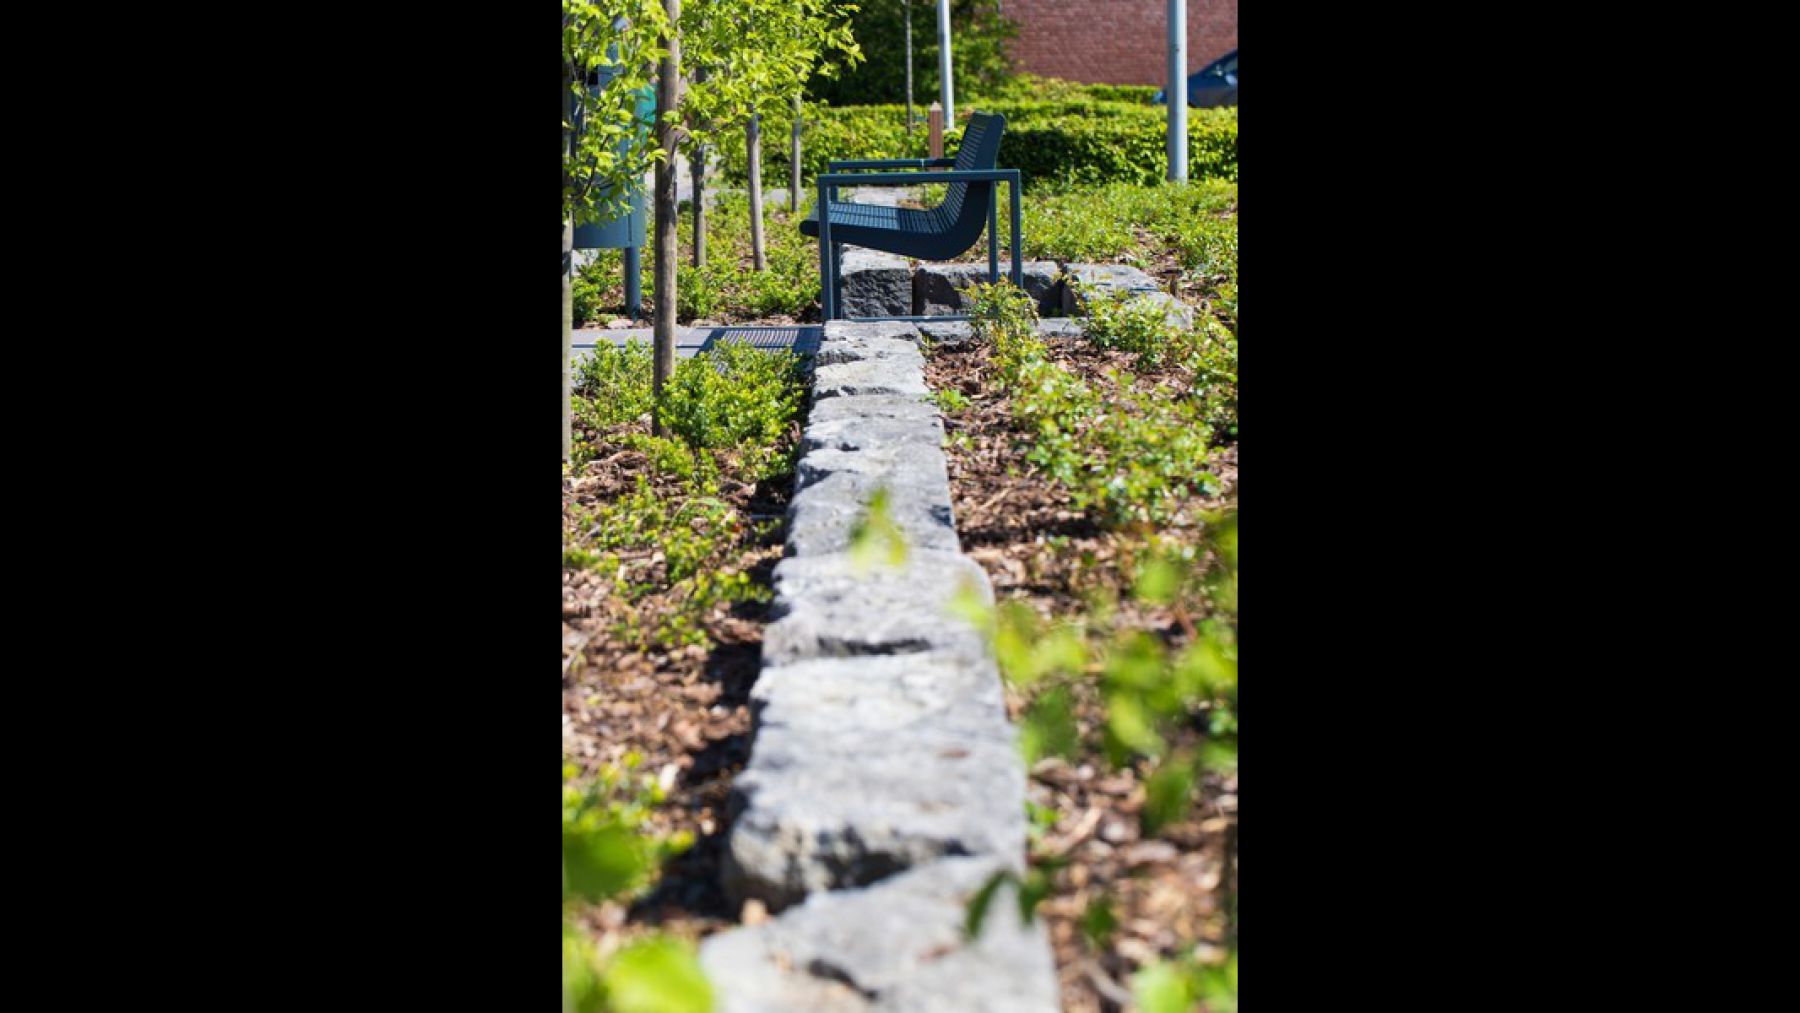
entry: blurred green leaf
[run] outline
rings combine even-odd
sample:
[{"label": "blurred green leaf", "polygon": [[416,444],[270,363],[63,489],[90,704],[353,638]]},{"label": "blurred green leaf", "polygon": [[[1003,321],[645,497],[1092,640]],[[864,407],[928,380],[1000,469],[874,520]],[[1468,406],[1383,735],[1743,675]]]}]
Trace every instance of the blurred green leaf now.
[{"label": "blurred green leaf", "polygon": [[597,902],[619,894],[630,888],[646,869],[636,833],[618,824],[595,826],[584,820],[563,823],[563,840],[564,895]]},{"label": "blurred green leaf", "polygon": [[1021,749],[1028,765],[1045,756],[1052,755],[1071,758],[1075,755],[1079,745],[1079,733],[1073,715],[1069,691],[1064,687],[1059,687],[1042,695],[1031,704],[1023,717],[1020,738]]},{"label": "blurred green leaf", "polygon": [[964,930],[966,938],[973,939],[978,936],[999,886],[1014,878],[1011,872],[1001,871],[993,874],[970,900],[966,914]]},{"label": "blurred green leaf", "polygon": [[862,517],[857,521],[851,532],[850,555],[854,568],[865,571],[884,565],[891,568],[903,566],[907,556],[907,544],[903,533],[893,518],[891,510],[891,495],[885,486],[874,491]]},{"label": "blurred green leaf", "polygon": [[1143,831],[1146,836],[1153,836],[1165,826],[1185,818],[1190,808],[1195,776],[1191,758],[1184,755],[1178,755],[1163,762],[1147,781],[1142,820]]},{"label": "blurred green leaf", "polygon": [[1101,949],[1110,946],[1112,937],[1117,928],[1117,921],[1112,909],[1111,901],[1105,897],[1101,896],[1093,898],[1080,920],[1080,927],[1084,935],[1094,947]]},{"label": "blurred green leaf", "polygon": [[1139,630],[1124,635],[1107,657],[1104,677],[1113,685],[1134,687],[1140,689],[1157,689],[1166,683],[1164,670],[1165,652],[1161,642],[1152,634]]},{"label": "blurred green leaf", "polygon": [[668,938],[655,938],[633,944],[619,952],[608,964],[602,973],[611,1013],[711,1013],[714,1003],[713,991],[692,950],[687,944]]},{"label": "blurred green leaf", "polygon": [[1197,981],[1199,995],[1204,1002],[1207,1013],[1238,1013],[1238,956],[1234,951],[1223,966],[1204,966],[1200,968]]},{"label": "blurred green leaf", "polygon": [[1017,896],[1021,921],[1024,925],[1031,925],[1035,919],[1037,908],[1041,902],[1052,893],[1054,885],[1053,878],[1056,870],[1062,867],[1063,861],[1046,860],[1041,862],[1026,877],[1020,885]]},{"label": "blurred green leaf", "polygon": [[1158,605],[1166,605],[1174,600],[1184,578],[1183,569],[1175,562],[1161,555],[1157,555],[1144,565],[1134,586],[1133,595],[1141,602]]},{"label": "blurred green leaf", "polygon": [[605,1009],[605,992],[594,966],[592,946],[565,922],[563,928],[563,981],[565,1013],[602,1013]]},{"label": "blurred green leaf", "polygon": [[1111,759],[1115,766],[1123,764],[1134,753],[1152,757],[1161,755],[1165,748],[1164,740],[1157,730],[1153,719],[1139,696],[1129,691],[1118,691],[1106,695],[1107,735]]},{"label": "blurred green leaf", "polygon": [[1175,965],[1166,961],[1159,961],[1143,967],[1131,977],[1131,990],[1141,1013],[1190,1013],[1197,997],[1192,979]]},{"label": "blurred green leaf", "polygon": [[960,584],[956,592],[946,604],[946,611],[953,617],[960,619],[985,634],[991,633],[995,622],[995,609],[982,595],[979,588],[972,582],[966,581]]}]

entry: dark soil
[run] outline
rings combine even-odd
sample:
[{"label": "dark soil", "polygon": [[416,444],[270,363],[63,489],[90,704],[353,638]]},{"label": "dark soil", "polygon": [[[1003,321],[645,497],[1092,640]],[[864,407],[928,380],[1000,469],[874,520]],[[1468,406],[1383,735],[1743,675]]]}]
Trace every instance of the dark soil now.
[{"label": "dark soil", "polygon": [[[587,774],[634,751],[644,757],[639,771],[656,776],[669,792],[651,816],[649,829],[662,836],[685,830],[693,833],[695,845],[667,864],[655,889],[634,904],[606,903],[589,912],[585,922],[603,950],[652,928],[693,940],[738,922],[720,887],[719,864],[729,827],[727,805],[732,779],[748,759],[750,724],[748,693],[758,674],[766,604],[719,605],[698,621],[713,646],[646,650],[616,632],[628,617],[649,629],[678,606],[664,591],[627,603],[591,571],[565,568],[563,576],[563,735],[565,756]],[[642,453],[622,451],[592,462],[582,474],[562,483],[565,518],[576,503],[592,509],[631,489],[641,474],[665,495],[679,495],[679,482],[650,468]],[[752,519],[782,517],[792,482],[791,474],[752,484],[722,479],[719,497]],[[746,571],[765,588],[782,551],[783,532],[778,529],[731,546],[715,568]],[[634,580],[667,588],[660,551],[646,551],[626,561]],[[621,428],[618,433],[649,429],[645,423]],[[722,461],[725,476],[734,470]]]},{"label": "dark soil", "polygon": [[[1223,951],[1229,930],[1225,909],[1227,869],[1235,891],[1236,778],[1213,777],[1201,786],[1191,816],[1145,839],[1139,831],[1147,764],[1112,771],[1098,744],[1105,714],[1090,682],[1075,693],[1084,749],[1075,762],[1047,758],[1032,769],[1029,796],[1034,803],[1054,809],[1056,821],[1033,847],[1035,861],[1067,861],[1054,877],[1052,893],[1039,909],[1051,932],[1065,1011],[1119,1011],[1129,999],[1129,977],[1138,967],[1197,943],[1202,956]],[[1101,587],[1117,589],[1137,536],[1102,528],[1076,509],[1062,487],[1034,472],[1025,459],[1030,438],[1011,429],[1007,397],[996,391],[987,347],[934,351],[926,370],[930,387],[963,391],[972,404],[946,418],[953,505],[965,551],[988,571],[998,598],[1025,601],[1047,619],[1085,614],[1087,593]],[[1197,514],[1236,503],[1236,446],[1215,452],[1214,471],[1221,481],[1222,495],[1192,504],[1161,536],[1198,539]],[[1048,343],[1060,364],[1092,379],[1110,367],[1131,368],[1133,356],[1097,350],[1079,339],[1051,339]],[[1121,614],[1128,625],[1155,631],[1175,645],[1188,639],[1193,618],[1170,610],[1126,607]],[[1117,929],[1099,946],[1084,938],[1082,918],[1100,898],[1108,898]],[[1166,372],[1138,374],[1141,389],[1183,377]],[[1028,700],[1009,686],[1008,706],[1016,720]]]}]

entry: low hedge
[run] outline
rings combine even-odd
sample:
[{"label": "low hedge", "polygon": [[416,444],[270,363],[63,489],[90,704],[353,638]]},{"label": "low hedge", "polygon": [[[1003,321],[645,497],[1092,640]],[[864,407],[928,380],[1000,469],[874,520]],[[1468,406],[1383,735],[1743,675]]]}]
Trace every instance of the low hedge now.
[{"label": "low hedge", "polygon": [[[1153,184],[1166,177],[1166,115],[1159,107],[1114,106],[1104,114],[1009,118],[1000,154],[1001,165],[1019,168],[1028,185],[1052,182],[1058,186],[1115,183]],[[1238,181],[1236,108],[1219,110],[1190,110],[1188,121],[1188,178]]]},{"label": "low hedge", "polygon": [[[999,157],[1001,166],[1021,169],[1027,187],[1106,183],[1153,183],[1165,177],[1166,112],[1163,107],[1060,97],[1042,101],[992,101],[970,107],[1005,115],[1008,127]],[[907,138],[904,105],[819,108],[806,115],[802,143],[802,170],[808,186],[829,160],[925,157],[928,137],[922,124]],[[1237,180],[1237,109],[1189,110],[1189,177]],[[764,122],[764,186],[777,189],[788,180],[789,116],[768,116]],[[742,186],[747,176],[743,131],[726,134],[721,145],[722,174],[729,185]],[[947,131],[946,150],[954,151],[960,130]]]}]

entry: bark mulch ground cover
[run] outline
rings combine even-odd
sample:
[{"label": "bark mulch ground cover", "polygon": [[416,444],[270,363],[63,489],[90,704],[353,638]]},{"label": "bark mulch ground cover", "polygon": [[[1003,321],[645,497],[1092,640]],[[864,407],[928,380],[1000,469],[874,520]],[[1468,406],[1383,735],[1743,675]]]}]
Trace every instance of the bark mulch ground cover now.
[{"label": "bark mulch ground cover", "polygon": [[[766,603],[720,603],[690,618],[708,643],[664,646],[643,633],[694,609],[670,585],[661,548],[620,554],[626,582],[643,592],[628,601],[611,577],[587,568],[565,566],[562,582],[564,757],[588,774],[634,753],[642,758],[637,771],[653,775],[667,792],[666,801],[654,809],[646,829],[659,837],[691,833],[694,845],[667,864],[653,890],[633,903],[607,902],[587,912],[583,922],[602,952],[654,929],[691,940],[738,923],[719,886],[719,864],[727,834],[726,805],[733,777],[749,758],[749,689],[758,675]],[[713,572],[744,571],[763,588],[782,552],[781,520],[792,485],[791,472],[753,483],[733,480],[732,451],[723,453],[717,497],[746,522],[739,537],[727,541],[706,564]],[[603,454],[563,481],[564,524],[635,490],[641,477],[660,495],[676,500],[692,492],[637,450],[617,449]],[[600,447],[618,447],[626,433],[649,433],[647,420],[584,436]]]},{"label": "bark mulch ground cover", "polygon": [[[1055,870],[1039,914],[1047,920],[1058,966],[1065,1011],[1117,1011],[1130,1002],[1129,977],[1137,968],[1196,944],[1201,956],[1221,956],[1231,941],[1226,899],[1235,892],[1236,776],[1208,775],[1188,816],[1145,838],[1140,829],[1149,765],[1141,763],[1113,770],[1098,742],[1106,715],[1092,683],[1075,693],[1075,715],[1082,745],[1075,761],[1047,757],[1034,766],[1028,793],[1041,834],[1033,843],[1034,865]],[[1074,507],[1068,490],[1034,471],[1025,458],[1031,439],[1012,425],[1007,396],[997,390],[988,346],[935,349],[927,364],[927,382],[935,391],[956,390],[969,399],[969,406],[947,413],[948,457],[955,515],[965,551],[988,571],[998,600],[1024,601],[1046,620],[1077,617],[1090,610],[1089,595],[1104,589],[1121,592],[1143,534],[1108,530]],[[1221,482],[1219,495],[1197,500],[1156,533],[1164,539],[1198,539],[1200,514],[1236,506],[1236,445],[1215,450],[1211,469]],[[1092,381],[1110,369],[1136,370],[1133,355],[1097,349],[1078,338],[1051,338],[1047,343],[1057,363]],[[1192,637],[1192,618],[1174,609],[1145,608],[1122,594],[1121,624],[1155,632],[1174,647]],[[1136,373],[1140,388],[1183,377],[1166,370]],[[1009,686],[1008,708],[1017,721],[1026,697]]]}]

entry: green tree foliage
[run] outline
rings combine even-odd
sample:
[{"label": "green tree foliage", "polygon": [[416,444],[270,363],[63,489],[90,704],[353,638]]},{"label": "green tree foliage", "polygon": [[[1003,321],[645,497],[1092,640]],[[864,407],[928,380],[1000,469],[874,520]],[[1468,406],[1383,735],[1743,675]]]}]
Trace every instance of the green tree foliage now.
[{"label": "green tree foliage", "polygon": [[[603,221],[622,211],[629,186],[634,186],[663,154],[649,135],[650,122],[643,115],[640,98],[652,85],[656,62],[664,56],[668,24],[660,0],[563,0],[563,56],[570,114],[564,118],[563,185],[563,216],[580,222]],[[593,74],[608,78],[607,83],[593,93],[586,83]]]},{"label": "green tree foliage", "polygon": [[[836,75],[815,74],[808,85],[809,95],[826,104],[835,106],[906,102],[905,32],[908,7],[900,0],[861,0],[851,23],[864,57],[862,64]],[[960,110],[963,94],[983,94],[1002,85],[1011,75],[1006,46],[1016,34],[1016,25],[1000,14],[996,0],[951,0],[953,78]],[[939,93],[936,3],[931,0],[912,0],[910,7],[913,35],[913,101],[921,106],[918,115]]]}]

